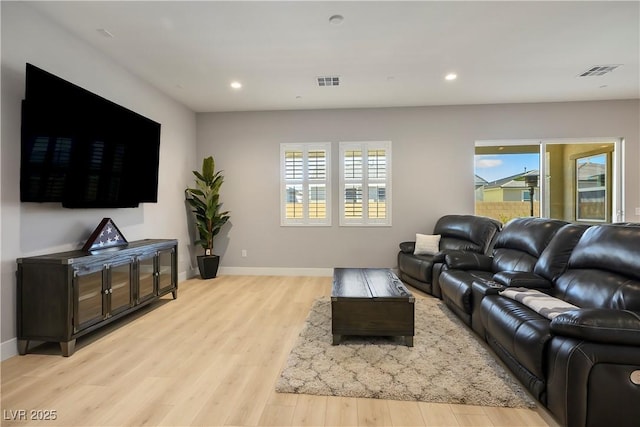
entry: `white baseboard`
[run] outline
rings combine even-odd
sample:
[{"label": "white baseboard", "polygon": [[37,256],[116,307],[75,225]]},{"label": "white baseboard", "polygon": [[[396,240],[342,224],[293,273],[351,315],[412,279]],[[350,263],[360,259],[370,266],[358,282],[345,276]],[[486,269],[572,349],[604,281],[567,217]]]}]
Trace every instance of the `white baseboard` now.
[{"label": "white baseboard", "polygon": [[0,360],[3,361],[12,357],[18,355],[17,346],[17,338],[12,338],[0,344]]},{"label": "white baseboard", "polygon": [[331,277],[333,274],[333,268],[311,268],[261,267],[223,267],[221,266],[218,272],[219,275],[252,275],[275,276],[303,276],[326,277]]},{"label": "white baseboard", "polygon": [[193,277],[194,275],[194,271],[192,270],[188,271],[180,272],[178,274],[178,282],[181,282],[188,279]]}]

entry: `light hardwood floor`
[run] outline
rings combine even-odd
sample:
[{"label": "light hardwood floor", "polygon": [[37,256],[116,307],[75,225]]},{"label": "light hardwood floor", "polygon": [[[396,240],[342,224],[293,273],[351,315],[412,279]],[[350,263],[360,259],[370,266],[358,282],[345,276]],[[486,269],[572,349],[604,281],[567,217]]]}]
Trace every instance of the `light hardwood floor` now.
[{"label": "light hardwood floor", "polygon": [[[331,294],[331,278],[314,277],[222,276],[209,281],[193,279],[180,283],[177,301],[169,297],[110,326],[78,340],[75,354],[68,358],[61,357],[58,345],[49,344],[33,349],[29,355],[12,357],[1,364],[2,389],[0,394],[4,426],[50,425],[67,426],[222,426],[556,426],[542,410],[513,409],[368,399],[282,394],[274,392],[275,382],[315,297]],[[33,421],[31,410],[55,411],[56,421]],[[20,410],[26,410],[27,420],[11,420],[20,417]],[[414,292],[419,299],[424,295]]]}]

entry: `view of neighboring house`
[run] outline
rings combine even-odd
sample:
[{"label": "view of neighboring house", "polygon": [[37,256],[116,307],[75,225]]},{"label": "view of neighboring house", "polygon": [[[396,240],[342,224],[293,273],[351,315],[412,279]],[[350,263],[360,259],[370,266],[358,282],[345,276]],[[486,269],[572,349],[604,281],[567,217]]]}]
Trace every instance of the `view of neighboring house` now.
[{"label": "view of neighboring house", "polygon": [[503,222],[515,217],[526,216],[534,216],[539,214],[539,170],[531,170],[489,182],[477,175],[475,176],[476,214],[492,217]]},{"label": "view of neighboring house", "polygon": [[576,169],[577,179],[577,219],[582,220],[601,221],[606,219],[607,215],[607,174],[606,159],[604,155],[599,155],[578,159]]},{"label": "view of neighboring house", "polygon": [[[533,200],[539,200],[538,182],[539,170],[530,170],[522,173],[493,181],[485,183],[482,187],[482,200],[487,202],[510,201],[531,201],[531,188],[533,188]],[[534,186],[530,186],[530,182],[535,182]],[[531,177],[532,181],[527,180]]]},{"label": "view of neighboring house", "polygon": [[[488,184],[488,181],[476,174],[475,174],[474,178],[475,182],[475,190],[481,190],[483,187]],[[482,200],[483,196],[483,192],[481,191],[480,192],[476,191],[476,200]]]}]

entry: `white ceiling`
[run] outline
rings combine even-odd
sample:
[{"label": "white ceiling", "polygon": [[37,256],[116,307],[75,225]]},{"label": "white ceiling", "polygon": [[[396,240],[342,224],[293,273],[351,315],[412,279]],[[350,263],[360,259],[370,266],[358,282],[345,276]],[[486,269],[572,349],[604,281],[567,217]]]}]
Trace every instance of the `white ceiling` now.
[{"label": "white ceiling", "polygon": [[[220,2],[208,1],[80,2],[35,2],[33,6],[146,81],[196,112],[509,103],[640,98],[640,1],[504,2],[366,1],[282,2]],[[576,77],[594,65],[623,64],[611,73],[597,77]],[[317,76],[338,75],[342,81],[339,87],[317,87]],[[329,24],[329,16],[340,13],[345,19],[340,25]],[[243,88],[235,91],[228,86],[234,79],[242,82]],[[444,76],[454,71],[459,79],[445,82]],[[97,29],[106,29],[114,38],[107,37]]]}]

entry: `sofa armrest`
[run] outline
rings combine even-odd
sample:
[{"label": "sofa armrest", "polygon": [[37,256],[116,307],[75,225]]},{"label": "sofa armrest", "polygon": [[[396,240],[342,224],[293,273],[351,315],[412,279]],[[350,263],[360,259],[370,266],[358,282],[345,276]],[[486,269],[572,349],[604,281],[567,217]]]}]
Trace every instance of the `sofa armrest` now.
[{"label": "sofa armrest", "polygon": [[433,262],[435,263],[439,263],[446,264],[446,258],[447,254],[458,252],[461,252],[461,250],[455,249],[442,249],[442,250],[433,255]]},{"label": "sofa armrest", "polygon": [[559,315],[550,322],[550,329],[553,334],[566,336],[596,342],[640,346],[640,313],[627,310],[601,309],[581,309],[570,311]]},{"label": "sofa armrest", "polygon": [[445,261],[449,269],[464,270],[474,270],[491,271],[492,261],[492,257],[485,255],[471,252],[459,251],[452,251],[445,254]]},{"label": "sofa armrest", "polygon": [[413,254],[415,250],[415,241],[406,241],[408,242],[403,242],[399,244],[400,251],[404,253],[411,254]]},{"label": "sofa armrest", "polygon": [[493,280],[506,287],[521,287],[528,288],[549,289],[552,287],[552,283],[546,279],[532,272],[501,271],[493,275]]}]

